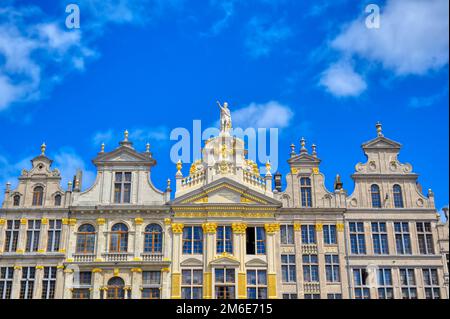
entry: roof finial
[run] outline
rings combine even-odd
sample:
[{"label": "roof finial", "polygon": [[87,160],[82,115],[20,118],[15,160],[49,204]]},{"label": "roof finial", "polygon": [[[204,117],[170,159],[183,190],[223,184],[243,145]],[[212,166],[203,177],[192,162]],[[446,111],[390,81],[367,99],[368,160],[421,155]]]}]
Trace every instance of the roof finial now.
[{"label": "roof finial", "polygon": [[150,153],[150,143],[147,143],[146,146],[146,152],[149,153]]},{"label": "roof finial", "polygon": [[295,152],[295,144],[292,143],[290,146],[291,150],[291,154],[290,152],[291,158],[293,155],[294,157],[296,153]]},{"label": "roof finial", "polygon": [[317,146],[314,144],[312,144],[312,155],[315,157],[317,157]]},{"label": "roof finial", "polygon": [[301,143],[301,153],[307,151],[306,146],[305,148],[306,144],[306,141],[304,137],[302,137],[301,140],[300,145]]},{"label": "roof finial", "polygon": [[180,158],[176,164],[177,173],[181,173],[182,166],[182,162]]},{"label": "roof finial", "polygon": [[104,153],[105,151],[105,143],[102,143],[101,146],[101,153]]},{"label": "roof finial", "polygon": [[129,134],[128,130],[125,130],[124,135],[124,141],[127,142],[128,142]]},{"label": "roof finial", "polygon": [[382,129],[382,124],[379,122],[376,123],[377,134],[380,138],[381,137],[383,136]]},{"label": "roof finial", "polygon": [[171,190],[171,181],[169,178],[167,181],[167,186],[166,190],[169,191]]},{"label": "roof finial", "polygon": [[266,176],[271,176],[271,164],[269,159],[268,159],[265,165],[266,167]]},{"label": "roof finial", "polygon": [[11,183],[9,182],[7,182],[6,185],[6,192],[9,192],[11,187]]},{"label": "roof finial", "polygon": [[45,141],[41,146],[41,155],[45,156],[43,155],[45,155],[46,147]]}]

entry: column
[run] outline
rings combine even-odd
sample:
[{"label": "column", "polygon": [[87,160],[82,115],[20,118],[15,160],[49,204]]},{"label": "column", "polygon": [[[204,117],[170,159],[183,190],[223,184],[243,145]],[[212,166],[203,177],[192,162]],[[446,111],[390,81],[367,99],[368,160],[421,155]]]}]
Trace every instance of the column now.
[{"label": "column", "polygon": [[20,297],[20,289],[22,274],[22,266],[14,266],[14,273],[12,289],[11,299],[19,299]]},{"label": "column", "polygon": [[275,249],[276,245],[276,234],[280,228],[280,224],[265,224],[266,237],[267,247],[266,253],[267,253],[268,270],[267,274],[268,294],[268,299],[277,299],[277,287],[276,264],[276,253]]},{"label": "column", "polygon": [[247,226],[247,224],[243,223],[232,223],[233,237],[233,241],[234,253],[236,257],[240,262],[238,273],[238,291],[237,295],[238,299],[247,299],[247,292],[246,288],[247,284],[245,262],[246,249],[245,244],[245,237]]},{"label": "column", "polygon": [[410,239],[411,243],[412,255],[420,255],[418,244],[418,240],[416,224],[415,222],[409,222]]},{"label": "column", "polygon": [[21,254],[25,252],[26,247],[27,223],[28,223],[27,219],[23,218],[19,220],[21,221],[20,222],[19,237],[18,241],[17,248],[16,252]]},{"label": "column", "polygon": [[166,267],[168,268],[165,268],[161,269],[161,299],[170,299],[170,279],[169,281],[170,268]]},{"label": "column", "polygon": [[69,231],[69,220],[68,218],[64,218],[63,217],[62,222],[61,239],[59,253],[64,253],[65,255],[68,250],[69,236],[70,236]]},{"label": "column", "polygon": [[350,299],[351,297],[349,292],[349,288],[351,284],[349,281],[349,277],[348,270],[346,249],[347,237],[345,231],[345,223],[336,223],[337,239],[339,255],[339,260],[341,280],[342,298],[345,299]]},{"label": "column", "polygon": [[62,299],[64,296],[64,266],[62,265],[58,265],[57,268],[56,280],[55,295],[55,299]]},{"label": "column", "polygon": [[171,253],[172,241],[172,237],[170,232],[171,220],[170,218],[166,218],[164,219],[163,236],[163,260],[166,261],[170,261],[171,259]]},{"label": "column", "polygon": [[318,223],[315,225],[316,233],[317,248],[318,258],[319,273],[320,289],[321,299],[327,299],[327,287],[325,265],[325,260],[323,232],[323,225],[322,223]]},{"label": "column", "polygon": [[98,268],[94,268],[92,271],[92,294],[91,298],[94,299],[101,299],[101,297],[103,286],[103,280],[102,269]]},{"label": "column", "polygon": [[70,299],[72,298],[73,280],[73,269],[65,269],[64,272],[64,286],[63,299]]},{"label": "column", "polygon": [[395,255],[396,253],[395,233],[394,226],[394,222],[387,222],[386,225],[387,229],[388,243],[389,254],[391,255]]},{"label": "column", "polygon": [[[294,229],[295,252],[296,268],[297,295],[298,299],[304,299],[303,278],[302,264],[301,231],[301,224],[299,223],[294,223],[293,227]],[[282,273],[281,276],[280,281],[282,281]],[[281,267],[279,267],[279,268],[281,272]]]},{"label": "column", "polygon": [[184,225],[179,223],[172,224],[173,244],[173,256],[171,284],[171,299],[181,299],[181,277],[180,262],[180,258],[182,246],[182,236]]},{"label": "column", "polygon": [[0,255],[3,251],[5,238],[6,220],[7,219],[0,219]]},{"label": "column", "polygon": [[131,299],[141,299],[142,275],[142,269],[140,268],[132,268],[131,270],[132,274],[131,283]]},{"label": "column", "polygon": [[144,220],[141,218],[135,218],[134,220],[135,224],[134,245],[133,249],[134,253],[133,257],[134,257],[133,261],[140,261],[141,259],[141,255],[143,252],[143,243],[144,241],[142,236],[143,232],[143,226]]},{"label": "column", "polygon": [[212,299],[213,297],[212,269],[209,265],[214,258],[216,249],[215,247],[217,224],[213,223],[206,223],[202,225],[204,236],[206,236],[206,247],[204,247],[204,276],[203,299]]},{"label": "column", "polygon": [[47,218],[42,218],[41,221],[41,231],[38,250],[38,253],[45,253],[47,249],[48,235],[49,222]]},{"label": "column", "polygon": [[34,269],[36,269],[34,287],[33,299],[41,299],[42,297],[43,285],[44,270],[44,266],[40,265],[39,265]]},{"label": "column", "polygon": [[96,254],[95,261],[102,261],[102,254],[107,251],[106,250],[106,234],[105,236],[106,228],[106,220],[103,218],[99,218],[96,220],[97,224],[97,241]]}]

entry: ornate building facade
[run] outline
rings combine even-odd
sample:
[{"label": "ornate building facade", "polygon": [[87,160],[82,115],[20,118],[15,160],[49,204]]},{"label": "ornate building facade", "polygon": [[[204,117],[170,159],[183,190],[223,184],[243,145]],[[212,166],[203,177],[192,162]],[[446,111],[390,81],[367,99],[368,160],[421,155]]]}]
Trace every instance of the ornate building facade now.
[{"label": "ornate building facade", "polygon": [[60,172],[52,167],[52,160],[45,155],[46,146],[42,145],[41,154],[32,160],[32,170],[22,170],[16,190],[8,184],[0,214],[0,299],[18,298],[111,299],[205,298],[230,299],[370,299],[401,299],[448,298],[448,272],[449,246],[448,209],[443,223],[436,210],[432,190],[423,195],[411,165],[399,162],[398,157],[401,145],[383,135],[381,125],[377,124],[377,137],[361,145],[368,162],[356,164],[354,193],[348,196],[338,175],[332,191],[326,189],[315,145],[309,152],[303,138],[298,153],[292,144],[284,191],[281,185],[282,174],[272,174],[270,162],[266,164],[265,172],[260,172],[257,164],[247,158],[244,141],[231,135],[231,116],[226,104],[221,108],[220,135],[205,142],[201,159],[192,164],[187,174],[183,176],[183,164],[178,161],[173,196],[169,179],[166,190],[160,192],[151,182],[152,169],[156,164],[149,147],[143,152],[137,152],[125,131],[124,140],[112,152],[106,152],[104,145],[93,161],[98,171],[94,185],[82,192],[82,172],[63,190]]}]

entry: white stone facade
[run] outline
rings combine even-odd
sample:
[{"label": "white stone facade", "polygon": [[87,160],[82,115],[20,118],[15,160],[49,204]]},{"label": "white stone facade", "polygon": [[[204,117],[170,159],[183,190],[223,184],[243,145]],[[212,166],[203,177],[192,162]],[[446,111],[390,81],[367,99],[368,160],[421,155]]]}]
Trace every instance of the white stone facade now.
[{"label": "white stone facade", "polygon": [[231,118],[222,122],[220,135],[206,142],[201,159],[193,164],[185,177],[181,161],[177,165],[174,197],[169,180],[166,191],[156,190],[151,181],[151,172],[156,163],[148,146],[145,152],[136,152],[126,133],[118,148],[110,152],[101,151],[93,161],[98,170],[95,184],[82,193],[82,174],[78,173],[65,191],[60,185],[61,178],[58,170],[53,170],[44,145],[39,156],[32,160],[32,170],[22,171],[17,188],[13,191],[8,184],[0,214],[0,298],[134,298],[255,298],[397,298],[448,298],[448,210],[446,223],[441,222],[436,210],[432,190],[423,195],[411,165],[400,163],[397,158],[401,145],[383,136],[381,125],[377,125],[377,137],[362,145],[368,162],[357,164],[352,177],[355,183],[354,194],[347,194],[337,176],[333,192],[326,189],[315,146],[310,154],[303,139],[298,153],[292,145],[285,190],[280,189],[279,174],[272,177],[270,163],[266,163],[266,172],[261,174],[256,164],[246,158],[244,141],[230,135]]}]

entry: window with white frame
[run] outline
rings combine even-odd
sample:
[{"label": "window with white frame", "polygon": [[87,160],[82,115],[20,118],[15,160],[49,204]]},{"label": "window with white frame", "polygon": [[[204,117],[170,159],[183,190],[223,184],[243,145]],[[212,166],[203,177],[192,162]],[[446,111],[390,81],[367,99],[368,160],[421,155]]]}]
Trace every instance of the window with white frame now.
[{"label": "window with white frame", "polygon": [[395,221],[394,226],[396,245],[397,254],[403,255],[407,255],[412,254],[411,240],[409,228],[409,223],[407,222],[396,222]]},{"label": "window with white frame", "polygon": [[350,222],[349,225],[350,237],[351,253],[357,255],[362,255],[366,254],[365,234],[364,231],[364,223],[362,222]]},{"label": "window with white frame", "polygon": [[201,226],[188,226],[183,228],[183,254],[202,254],[203,252],[203,231]]},{"label": "window with white frame", "polygon": [[316,229],[315,225],[303,225],[301,226],[302,240],[302,244],[316,244]]},{"label": "window with white frame", "polygon": [[422,268],[423,275],[425,294],[426,299],[440,299],[440,289],[437,269],[433,268],[424,268],[423,270]]},{"label": "window with white frame", "polygon": [[161,271],[144,271],[142,274],[142,299],[160,299],[161,297]]},{"label": "window with white frame", "polygon": [[420,253],[421,254],[425,255],[434,254],[434,248],[432,232],[431,227],[431,223],[429,222],[417,222],[416,224],[418,240],[418,244]]},{"label": "window with white frame", "polygon": [[282,294],[282,299],[298,299],[298,295],[295,293],[286,293]]},{"label": "window with white frame", "polygon": [[342,299],[342,294],[340,293],[329,293],[331,294],[327,294],[327,299]]},{"label": "window with white frame", "polygon": [[225,252],[231,254],[233,253],[233,235],[231,226],[219,226],[217,227],[216,236],[216,250],[217,254],[220,254]]},{"label": "window with white frame", "polygon": [[323,231],[324,241],[325,245],[333,245],[337,244],[336,227],[336,225],[324,225],[323,227]]},{"label": "window with white frame", "polygon": [[216,299],[236,299],[236,292],[235,294],[236,289],[235,285],[236,283],[235,268],[214,268],[215,278],[215,295]]},{"label": "window with white frame", "polygon": [[391,269],[387,268],[381,268],[377,270],[378,292],[378,298],[381,299],[394,299],[393,283],[392,278],[392,273]]},{"label": "window with white frame", "polygon": [[23,267],[22,270],[22,276],[20,290],[20,299],[31,299],[33,298],[35,278],[35,267]]},{"label": "window with white frame", "polygon": [[368,277],[368,273],[366,269],[364,268],[356,268],[354,269],[353,270],[353,275],[354,295],[355,299],[370,299],[370,290],[368,286],[367,285]]},{"label": "window with white frame", "polygon": [[14,272],[14,268],[12,267],[0,267],[0,299],[11,299],[11,295],[13,282]]},{"label": "window with white frame", "polygon": [[302,258],[303,274],[303,278],[304,282],[319,282],[319,273],[318,256],[316,255],[303,255]]},{"label": "window with white frame", "polygon": [[247,299],[267,299],[267,270],[249,269],[247,272]]},{"label": "window with white frame", "polygon": [[320,299],[320,294],[304,294],[304,299]]},{"label": "window with white frame", "polygon": [[402,299],[417,299],[417,290],[416,281],[415,270],[411,268],[402,268],[404,269],[400,269],[400,280],[402,295]]},{"label": "window with white frame", "polygon": [[182,273],[181,292],[182,299],[203,299],[203,273],[202,269],[182,269]]},{"label": "window with white frame", "polygon": [[384,222],[372,222],[371,227],[372,231],[373,247],[374,253],[377,255],[385,255],[389,254],[388,239],[387,234],[386,223]]},{"label": "window with white frame", "polygon": [[294,232],[293,225],[282,225],[280,226],[281,244],[284,245],[293,245],[294,243]]},{"label": "window with white frame", "polygon": [[41,220],[28,220],[27,238],[26,247],[26,251],[29,252],[34,252],[38,251],[39,245],[40,232],[41,224]]},{"label": "window with white frame", "polygon": [[5,239],[4,252],[13,252],[17,251],[20,226],[20,220],[8,220],[6,224]]},{"label": "window with white frame", "polygon": [[295,255],[293,254],[288,255],[284,253],[281,257],[282,278],[283,283],[295,283],[296,281],[296,268]]},{"label": "window with white frame", "polygon": [[301,201],[302,207],[312,207],[312,194],[311,179],[308,177],[302,177],[300,180],[300,185]]},{"label": "window with white frame", "polygon": [[340,282],[340,274],[339,259],[339,255],[331,254],[326,254],[325,256],[325,260],[326,274],[327,282],[331,283]]},{"label": "window with white frame", "polygon": [[249,255],[262,255],[266,254],[266,240],[265,231],[264,227],[248,227],[246,230],[246,254]]},{"label": "window with white frame", "polygon": [[91,298],[92,276],[92,272],[90,271],[83,271],[75,273],[74,278],[74,286],[75,286],[72,292],[72,299],[89,299]]},{"label": "window with white frame", "polygon": [[131,202],[131,191],[132,173],[130,172],[116,172],[115,174],[114,189],[114,203],[119,204],[126,204]]},{"label": "window with white frame", "polygon": [[49,220],[48,238],[47,243],[47,251],[50,252],[57,252],[60,248],[60,243],[62,227],[62,221],[60,220]]},{"label": "window with white frame", "polygon": [[56,274],[57,268],[55,267],[44,267],[44,274],[42,284],[42,299],[54,299],[55,297],[56,278]]}]

